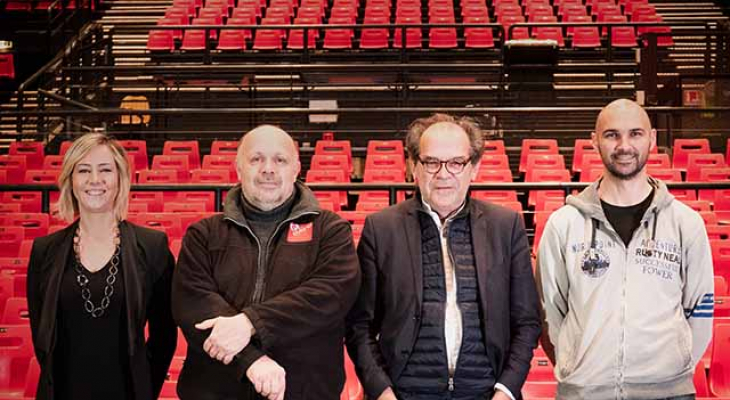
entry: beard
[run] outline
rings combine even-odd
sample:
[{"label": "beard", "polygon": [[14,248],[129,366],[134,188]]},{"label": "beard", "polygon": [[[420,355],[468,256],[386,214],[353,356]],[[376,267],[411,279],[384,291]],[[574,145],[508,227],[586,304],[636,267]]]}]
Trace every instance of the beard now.
[{"label": "beard", "polygon": [[[644,168],[648,160],[648,156],[649,152],[644,153],[643,158],[641,153],[635,150],[627,151],[619,150],[612,154],[608,155],[604,154],[599,148],[599,154],[600,154],[604,165],[606,169],[612,176],[621,180],[630,180],[637,176]],[[628,170],[622,170],[617,164],[617,157],[632,156],[635,160],[634,168]]]}]

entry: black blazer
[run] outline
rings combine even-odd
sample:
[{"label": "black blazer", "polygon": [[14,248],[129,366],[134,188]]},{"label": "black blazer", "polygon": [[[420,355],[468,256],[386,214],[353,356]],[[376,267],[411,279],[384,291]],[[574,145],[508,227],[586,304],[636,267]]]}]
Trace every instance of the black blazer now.
[{"label": "black blazer", "polygon": [[[415,197],[368,217],[357,249],[362,270],[362,284],[356,304],[347,317],[347,347],[365,391],[370,398],[376,398],[386,387],[393,387],[403,370],[413,348],[417,333],[422,305],[421,229],[417,213],[424,212],[420,198]],[[514,211],[495,205],[469,199],[470,222],[476,264],[482,327],[486,348],[498,382],[505,385],[517,399],[527,375],[540,332],[539,306],[527,238],[521,217]]]},{"label": "black blazer", "polygon": [[[138,226],[125,221],[120,224],[123,279],[128,326],[126,328],[129,346],[130,372],[135,400],[150,400],[158,397],[176,346],[177,330],[171,315],[170,299],[171,283],[174,264],[174,259],[168,247],[167,237],[164,233]],[[73,237],[78,225],[78,220],[68,227],[53,234],[35,239],[32,249],[28,268],[27,291],[29,312],[34,348],[41,370],[36,399],[41,400],[50,400],[54,398],[53,387],[53,355],[56,338],[56,318],[59,295],[64,268],[70,267],[68,261],[71,254]],[[145,343],[145,325],[149,320],[149,337]]]}]

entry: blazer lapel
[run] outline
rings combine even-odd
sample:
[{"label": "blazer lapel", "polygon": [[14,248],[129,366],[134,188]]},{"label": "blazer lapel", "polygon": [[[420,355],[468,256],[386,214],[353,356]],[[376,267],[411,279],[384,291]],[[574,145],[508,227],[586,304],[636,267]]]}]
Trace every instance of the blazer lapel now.
[{"label": "blazer lapel", "polygon": [[[471,231],[474,255],[475,256],[477,280],[479,291],[483,304],[487,304],[488,294],[493,292],[492,288],[487,288],[490,283],[489,275],[495,263],[495,258],[502,252],[496,248],[496,241],[492,235],[499,233],[494,232],[489,219],[485,217],[483,210],[479,207],[475,207],[472,202],[471,209]],[[482,310],[482,311],[487,319],[487,309]]]},{"label": "blazer lapel", "polygon": [[[404,233],[408,245],[409,257],[411,264],[412,274],[417,301],[417,309],[419,313],[422,305],[423,286],[422,267],[421,230],[416,207],[413,207],[408,210],[404,223]],[[415,202],[416,200],[411,200]]]},{"label": "blazer lapel", "polygon": [[146,263],[142,253],[143,252],[138,250],[136,233],[131,225],[126,222],[120,222],[121,249],[121,265],[123,272],[123,278],[125,294],[127,321],[127,330],[130,356],[135,354],[137,341],[136,332],[134,328],[138,322],[143,320],[143,314],[144,300],[142,294],[146,276]]}]

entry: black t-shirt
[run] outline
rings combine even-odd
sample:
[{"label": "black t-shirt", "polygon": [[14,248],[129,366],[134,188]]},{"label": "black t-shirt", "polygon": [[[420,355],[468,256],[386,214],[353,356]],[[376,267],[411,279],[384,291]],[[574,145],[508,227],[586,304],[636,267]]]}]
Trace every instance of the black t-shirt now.
[{"label": "black t-shirt", "polygon": [[622,239],[626,246],[628,246],[634,232],[639,226],[644,215],[653,200],[654,190],[643,200],[637,204],[629,206],[616,206],[601,200],[601,204],[604,212],[609,222]]},{"label": "black t-shirt", "polygon": [[[101,317],[94,318],[85,310],[80,287],[77,281],[77,273],[74,267],[74,257],[73,252],[63,275],[58,308],[58,340],[55,348],[54,375],[56,384],[54,390],[57,399],[90,400],[127,400],[132,398],[127,351],[125,305],[125,296],[122,278],[122,269],[120,264],[113,287],[114,291],[110,299],[110,304]],[[102,269],[94,273],[84,270],[94,306],[99,306],[103,297],[111,264],[109,261]]]}]

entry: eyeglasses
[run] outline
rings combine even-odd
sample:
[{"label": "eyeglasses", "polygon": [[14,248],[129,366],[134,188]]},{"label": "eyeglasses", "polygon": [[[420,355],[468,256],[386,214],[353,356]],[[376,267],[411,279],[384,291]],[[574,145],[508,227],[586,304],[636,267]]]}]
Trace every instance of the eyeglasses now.
[{"label": "eyeglasses", "polygon": [[471,160],[460,157],[442,161],[434,158],[420,159],[418,160],[423,166],[426,172],[432,174],[436,174],[440,172],[441,168],[445,165],[446,171],[450,173],[455,175],[461,173],[469,162]]}]

